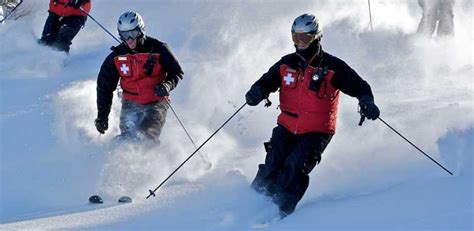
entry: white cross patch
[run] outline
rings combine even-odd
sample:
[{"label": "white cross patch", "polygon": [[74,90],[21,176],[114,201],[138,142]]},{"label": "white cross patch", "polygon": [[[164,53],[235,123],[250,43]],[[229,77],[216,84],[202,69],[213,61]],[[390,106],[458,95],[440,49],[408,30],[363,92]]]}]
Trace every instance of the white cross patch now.
[{"label": "white cross patch", "polygon": [[126,64],[122,64],[121,68],[119,69],[123,72],[122,73],[126,75],[128,73],[129,69],[129,68]]},{"label": "white cross patch", "polygon": [[285,76],[284,77],[285,85],[291,85],[291,83],[295,81],[295,80],[291,73],[289,73]]}]

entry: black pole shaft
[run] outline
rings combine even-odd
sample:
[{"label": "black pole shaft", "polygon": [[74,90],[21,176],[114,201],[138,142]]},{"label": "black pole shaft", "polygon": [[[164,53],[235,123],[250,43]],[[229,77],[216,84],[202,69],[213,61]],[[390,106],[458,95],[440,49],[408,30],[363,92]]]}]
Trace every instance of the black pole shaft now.
[{"label": "black pole shaft", "polygon": [[167,178],[163,181],[153,190],[149,190],[150,194],[145,198],[147,199],[151,196],[153,195],[154,197],[156,191],[169,179],[184,165],[187,161],[203,147],[212,137],[234,117],[239,111],[245,107],[246,103],[244,103],[238,110],[221,125],[209,138],[194,151],[191,155],[174,170]]},{"label": "black pole shaft", "polygon": [[103,26],[88,13],[81,7],[79,9],[89,17],[96,23],[107,33],[119,43],[123,43],[118,39]]},{"label": "black pole shaft", "polygon": [[410,144],[427,157],[451,175],[453,175],[453,173],[447,169],[431,157],[423,151],[410,141],[401,134],[386,122],[381,118],[379,117],[378,119],[384,123],[387,126],[401,137]]},{"label": "black pole shaft", "polygon": [[[165,99],[166,101],[166,102],[172,111],[179,123],[185,132],[189,139],[192,143],[196,149],[198,148],[194,141],[187,130],[184,125],[181,121],[176,112],[169,101],[167,100],[169,99]],[[208,162],[199,152],[199,155],[204,162],[208,163]]]}]

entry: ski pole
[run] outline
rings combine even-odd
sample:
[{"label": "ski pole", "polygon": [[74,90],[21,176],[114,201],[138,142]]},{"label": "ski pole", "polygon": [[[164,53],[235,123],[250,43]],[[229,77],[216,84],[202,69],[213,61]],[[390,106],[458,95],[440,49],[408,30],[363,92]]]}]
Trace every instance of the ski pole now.
[{"label": "ski pole", "polygon": [[371,7],[370,0],[368,0],[368,5],[369,13],[370,27],[371,32],[373,28],[372,24],[372,20]]},{"label": "ski pole", "polygon": [[440,167],[443,169],[451,175],[453,175],[453,173],[451,172],[435,160],[419,148],[409,140],[406,138],[391,126],[381,118],[379,117],[377,118],[381,121],[393,131],[397,134],[414,147],[420,152],[423,154],[435,163]]},{"label": "ski pole", "polygon": [[[189,139],[192,143],[194,146],[196,150],[197,148],[197,146],[187,130],[184,125],[181,121],[176,112],[172,106],[170,102],[166,97],[165,100],[168,105],[172,111],[179,123],[187,135]],[[210,162],[204,158],[204,156],[199,153],[198,153],[204,163],[206,163],[209,167],[210,163]]]},{"label": "ski pole", "polygon": [[204,143],[199,146],[191,155],[174,170],[167,178],[163,181],[153,190],[149,190],[149,194],[150,193],[146,198],[147,199],[152,196],[156,196],[155,193],[165,182],[169,179],[195,154],[211,139],[214,135],[232,119],[239,111],[245,107],[246,103],[244,103],[239,109],[222,124]]},{"label": "ski pole", "polygon": [[89,17],[96,23],[107,33],[112,37],[119,43],[123,43],[118,39],[103,26],[88,13],[81,7],[79,9]]}]

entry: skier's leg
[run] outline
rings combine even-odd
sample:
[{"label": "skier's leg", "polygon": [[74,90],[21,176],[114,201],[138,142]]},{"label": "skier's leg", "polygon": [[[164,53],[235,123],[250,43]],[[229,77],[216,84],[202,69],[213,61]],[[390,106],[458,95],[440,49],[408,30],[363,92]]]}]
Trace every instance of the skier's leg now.
[{"label": "skier's leg", "polygon": [[7,15],[6,7],[3,5],[1,5],[0,8],[0,20],[4,20],[4,19]]},{"label": "skier's leg", "polygon": [[140,128],[147,137],[154,141],[159,142],[159,138],[163,127],[166,121],[166,117],[168,108],[169,107],[164,98],[158,102],[147,105],[145,111],[143,120],[140,126]]},{"label": "skier's leg", "polygon": [[427,0],[418,0],[419,5],[422,7],[422,17],[419,24],[418,28],[417,33],[425,35],[431,37],[436,28],[437,14],[437,0],[433,1]]},{"label": "skier's leg", "polygon": [[13,8],[19,4],[21,2],[18,0],[8,0],[4,1],[7,7],[9,8]]},{"label": "skier's leg", "polygon": [[62,21],[62,24],[60,28],[57,36],[54,42],[53,46],[59,50],[64,51],[68,53],[71,45],[74,38],[78,33],[84,25],[87,18],[88,17],[82,16],[67,16],[69,17],[65,17]]},{"label": "skier's leg", "polygon": [[270,142],[265,144],[267,153],[265,160],[265,164],[260,164],[258,171],[255,178],[251,184],[251,187],[257,191],[257,192],[267,194],[265,195],[271,196],[275,193],[276,179],[277,174],[282,168],[287,157],[293,148],[295,144],[295,135],[288,131],[287,129],[280,125],[279,125],[273,129],[272,136]]},{"label": "skier's leg", "polygon": [[120,126],[121,133],[120,135],[116,137],[116,139],[123,140],[137,139],[137,129],[139,125],[140,119],[141,110],[140,105],[137,104],[131,101],[123,99],[122,102],[121,112],[120,117],[120,123],[119,128]]},{"label": "skier's leg", "polygon": [[277,192],[274,198],[274,202],[278,205],[283,216],[285,216],[293,212],[297,204],[307,189],[309,182],[309,177],[308,175],[316,165],[320,162],[322,154],[332,137],[332,135],[319,133],[308,133],[306,134],[298,135],[296,146],[286,160],[283,169],[278,173],[277,180]]},{"label": "skier's leg", "polygon": [[60,20],[60,16],[56,15],[55,13],[49,12],[48,18],[47,18],[43,29],[42,36],[40,40],[38,40],[38,43],[46,45],[52,45],[55,40],[60,28],[61,24]]},{"label": "skier's leg", "polygon": [[449,36],[454,34],[454,20],[453,22],[454,17],[453,8],[455,1],[456,0],[441,0],[439,7],[439,11],[438,20],[439,18],[437,35],[440,36]]}]

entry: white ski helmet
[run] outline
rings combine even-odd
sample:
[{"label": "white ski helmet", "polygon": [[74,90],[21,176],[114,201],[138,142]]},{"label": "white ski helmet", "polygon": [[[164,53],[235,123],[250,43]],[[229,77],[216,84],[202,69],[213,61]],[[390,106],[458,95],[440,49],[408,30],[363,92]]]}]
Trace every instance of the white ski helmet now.
[{"label": "white ski helmet", "polygon": [[291,32],[294,33],[307,33],[316,34],[316,38],[318,38],[322,36],[322,28],[319,22],[319,20],[316,16],[311,14],[306,13],[301,15],[296,18],[295,19],[292,25]]},{"label": "white ski helmet", "polygon": [[303,49],[307,48],[312,42],[321,38],[322,36],[322,28],[317,17],[311,14],[305,13],[295,18],[294,22],[293,22],[291,30],[292,36],[293,41],[298,48]]},{"label": "white ski helmet", "polygon": [[[145,26],[144,22],[141,16],[137,13],[132,11],[129,11],[124,13],[119,17],[117,25],[118,31],[120,36],[122,40],[126,40],[130,36],[133,38],[140,38],[145,36],[146,35]],[[139,32],[137,33],[126,33],[128,32]]]}]

